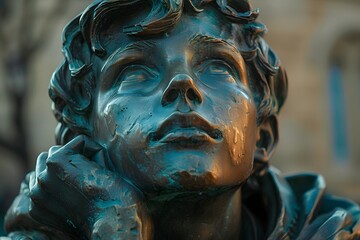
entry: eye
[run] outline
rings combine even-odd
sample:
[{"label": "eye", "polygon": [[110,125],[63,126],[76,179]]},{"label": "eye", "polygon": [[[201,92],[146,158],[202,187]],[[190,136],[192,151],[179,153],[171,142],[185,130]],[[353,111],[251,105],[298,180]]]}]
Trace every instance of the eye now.
[{"label": "eye", "polygon": [[157,85],[159,81],[159,76],[158,72],[154,69],[152,69],[147,66],[141,65],[132,65],[124,68],[121,72],[119,76],[120,86],[119,92],[136,92],[143,93],[148,92],[154,89]]},{"label": "eye", "polygon": [[236,76],[235,72],[231,66],[229,64],[222,60],[209,60],[211,61],[206,61],[198,66],[197,68],[200,79],[207,81],[212,80],[218,80],[231,82],[235,83],[236,81]]},{"label": "eye", "polygon": [[156,77],[156,72],[152,70],[148,67],[140,65],[132,65],[127,67],[120,73],[122,83],[123,82],[141,82],[149,80]]},{"label": "eye", "polygon": [[212,62],[211,64],[207,64],[206,68],[202,71],[205,72],[206,72],[210,74],[221,75],[228,75],[230,74],[229,67],[226,65],[222,63],[218,62]]}]

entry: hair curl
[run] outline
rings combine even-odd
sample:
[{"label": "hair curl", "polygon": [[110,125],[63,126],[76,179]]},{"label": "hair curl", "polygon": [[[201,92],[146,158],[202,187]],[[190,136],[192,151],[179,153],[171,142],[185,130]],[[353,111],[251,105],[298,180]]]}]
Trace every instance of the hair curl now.
[{"label": "hair curl", "polygon": [[278,114],[286,98],[287,92],[287,79],[285,71],[281,66],[278,58],[262,37],[266,31],[266,27],[256,20],[259,14],[257,9],[253,10],[247,0],[109,0],[96,0],[87,7],[84,12],[72,20],[65,28],[63,34],[63,52],[66,59],[55,72],[50,82],[49,95],[53,102],[53,111],[58,123],[56,131],[56,144],[64,144],[79,134],[91,135],[92,130],[89,122],[89,115],[92,108],[94,91],[96,85],[91,62],[92,57],[102,57],[106,55],[106,51],[100,40],[101,31],[112,21],[122,14],[135,11],[145,3],[152,7],[146,18],[137,24],[123,27],[123,32],[129,35],[140,36],[146,36],[165,33],[176,25],[184,11],[190,14],[195,14],[203,11],[202,7],[210,3],[219,10],[231,22],[241,26],[242,31],[238,33],[247,46],[246,50],[240,50],[246,64],[251,86],[257,106],[258,117],[257,121],[260,123],[269,116]]}]

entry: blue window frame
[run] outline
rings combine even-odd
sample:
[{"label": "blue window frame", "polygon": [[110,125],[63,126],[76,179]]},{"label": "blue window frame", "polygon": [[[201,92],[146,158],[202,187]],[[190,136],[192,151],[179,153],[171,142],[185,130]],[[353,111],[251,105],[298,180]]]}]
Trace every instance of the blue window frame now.
[{"label": "blue window frame", "polygon": [[330,65],[329,80],[330,109],[332,130],[332,151],[334,159],[337,163],[343,165],[347,165],[349,161],[348,129],[347,122],[346,100],[344,88],[343,70],[340,64],[334,63]]}]

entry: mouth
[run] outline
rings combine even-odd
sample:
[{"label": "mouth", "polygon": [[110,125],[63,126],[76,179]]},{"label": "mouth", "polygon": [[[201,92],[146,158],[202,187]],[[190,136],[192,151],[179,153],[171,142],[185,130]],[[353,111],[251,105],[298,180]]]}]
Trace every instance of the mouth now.
[{"label": "mouth", "polygon": [[179,146],[188,147],[192,147],[200,145],[207,143],[217,143],[221,141],[223,137],[221,131],[215,127],[210,123],[199,115],[194,113],[188,114],[174,113],[163,122],[160,126],[157,131],[150,133],[149,138],[150,143],[167,144],[175,144]]}]

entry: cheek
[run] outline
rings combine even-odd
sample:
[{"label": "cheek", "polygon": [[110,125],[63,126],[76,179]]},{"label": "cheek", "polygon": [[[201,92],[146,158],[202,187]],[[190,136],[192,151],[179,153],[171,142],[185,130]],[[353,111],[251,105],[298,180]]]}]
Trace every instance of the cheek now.
[{"label": "cheek", "polygon": [[236,92],[230,96],[228,100],[227,109],[222,109],[223,122],[224,128],[224,144],[225,150],[224,152],[226,156],[230,161],[228,161],[228,167],[224,170],[229,172],[234,171],[234,167],[237,173],[236,175],[239,181],[242,181],[246,179],[252,171],[255,147],[256,147],[256,132],[257,128],[256,121],[256,108],[252,99],[242,92]]},{"label": "cheek", "polygon": [[227,129],[229,138],[227,140],[228,144],[233,147],[229,149],[229,154],[235,165],[245,164],[244,160],[248,159],[252,159],[254,153],[256,142],[256,128],[257,130],[256,121],[256,110],[251,103],[244,100],[240,104],[233,106],[229,111],[229,118],[231,122],[231,126],[230,129]]},{"label": "cheek", "polygon": [[136,105],[135,103],[129,99],[125,98],[116,99],[99,108],[97,111],[96,117],[94,119],[95,130],[94,132],[98,137],[104,141],[108,141],[117,136],[124,138],[130,143],[134,143],[134,139],[144,139],[140,137],[145,135],[152,129],[152,125],[149,123],[153,115],[151,111],[148,111],[150,107],[140,101],[136,101]]},{"label": "cheek", "polygon": [[122,125],[121,123],[124,122],[124,116],[122,113],[126,111],[127,107],[126,103],[121,104],[114,101],[103,106],[98,108],[94,114],[94,134],[94,138],[101,142],[106,142],[114,138],[120,129]]},{"label": "cheek", "polygon": [[151,131],[156,128],[153,114],[149,105],[145,101],[123,98],[111,101],[98,110],[96,117],[94,119],[94,125],[96,126],[94,130],[94,139],[106,148],[111,161],[118,172],[123,173],[123,168],[129,168],[129,166],[137,165],[141,165],[144,158],[144,151],[148,147],[147,142],[147,137]]}]

